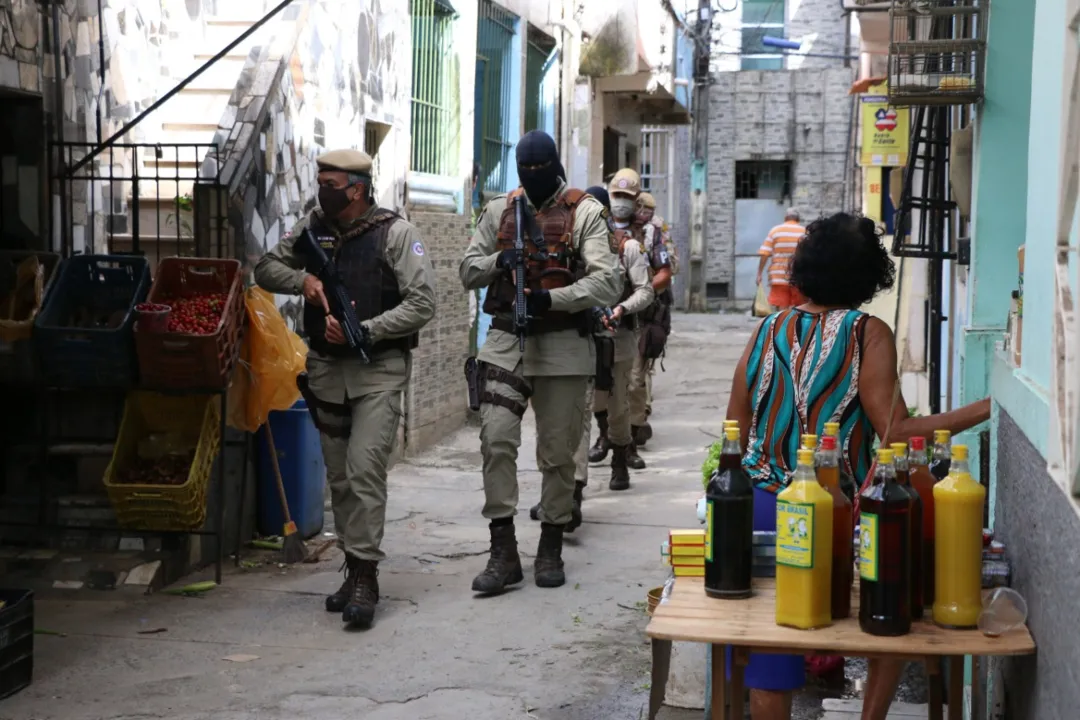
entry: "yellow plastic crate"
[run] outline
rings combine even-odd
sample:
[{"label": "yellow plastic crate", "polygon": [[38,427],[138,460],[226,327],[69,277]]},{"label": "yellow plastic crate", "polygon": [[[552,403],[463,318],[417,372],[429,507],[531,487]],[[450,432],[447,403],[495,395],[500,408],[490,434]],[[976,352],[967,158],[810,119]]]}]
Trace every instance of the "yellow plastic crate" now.
[{"label": "yellow plastic crate", "polygon": [[[112,458],[105,472],[104,484],[120,525],[126,529],[150,531],[189,531],[201,529],[206,519],[208,486],[220,445],[220,401],[217,395],[173,396],[135,390],[126,397],[124,413]],[[190,432],[193,436],[197,429],[198,437],[194,458],[186,482],[180,485],[119,484],[114,480],[136,458],[140,441],[155,433]]]}]

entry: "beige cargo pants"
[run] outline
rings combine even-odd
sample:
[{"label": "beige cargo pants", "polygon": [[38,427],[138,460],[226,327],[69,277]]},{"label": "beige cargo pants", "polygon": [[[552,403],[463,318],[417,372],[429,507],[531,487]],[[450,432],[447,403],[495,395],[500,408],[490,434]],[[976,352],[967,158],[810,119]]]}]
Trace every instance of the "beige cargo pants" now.
[{"label": "beige cargo pants", "polygon": [[613,382],[611,391],[596,391],[594,397],[594,412],[608,411],[608,437],[612,445],[625,446],[631,443],[632,408],[631,404],[630,387],[634,360],[615,360],[612,372]]},{"label": "beige cargo pants", "polygon": [[[349,437],[333,437],[324,432],[320,433],[338,545],[348,554],[364,560],[380,561],[385,558],[381,545],[384,533],[387,496],[387,472],[402,414],[402,393],[397,391],[371,393],[347,402],[348,421]],[[321,416],[322,421],[333,423],[336,418],[324,412]],[[338,421],[346,421],[343,414]]]},{"label": "beige cargo pants", "polygon": [[651,406],[652,394],[651,385],[653,370],[653,363],[644,359],[640,353],[635,352],[629,380],[629,409],[630,425],[635,426],[643,426],[646,422]]},{"label": "beige cargo pants", "polygon": [[593,413],[598,411],[593,409],[595,393],[595,382],[593,378],[589,378],[586,389],[584,410],[582,424],[582,438],[574,457],[575,461],[575,483],[579,482],[587,485],[588,477],[588,452],[591,445],[591,429]]},{"label": "beige cargo pants", "polygon": [[[542,479],[540,520],[561,525],[571,521],[575,483],[575,455],[582,438],[582,425],[586,410],[587,376],[532,376],[524,379],[533,392],[528,400],[514,388],[501,382],[485,380],[485,390],[523,405],[531,404],[535,416],[537,437],[536,460]],[[489,519],[512,517],[516,514],[519,497],[517,458],[521,440],[521,416],[501,405],[482,403],[481,408],[481,446],[485,500],[482,516]],[[519,363],[513,374],[522,377],[522,367]]]}]

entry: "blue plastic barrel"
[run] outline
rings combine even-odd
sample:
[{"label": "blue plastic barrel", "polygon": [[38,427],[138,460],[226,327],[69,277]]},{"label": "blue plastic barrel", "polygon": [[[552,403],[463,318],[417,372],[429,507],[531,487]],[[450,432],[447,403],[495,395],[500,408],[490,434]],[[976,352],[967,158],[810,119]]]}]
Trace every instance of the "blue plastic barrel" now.
[{"label": "blue plastic barrel", "polygon": [[[282,477],[291,516],[302,536],[307,539],[321,532],[324,524],[324,490],[326,473],[319,434],[302,398],[290,410],[269,413],[268,424],[272,431]],[[258,473],[258,528],[261,535],[281,535],[285,521],[277,489],[264,426],[258,433],[259,456]]]}]

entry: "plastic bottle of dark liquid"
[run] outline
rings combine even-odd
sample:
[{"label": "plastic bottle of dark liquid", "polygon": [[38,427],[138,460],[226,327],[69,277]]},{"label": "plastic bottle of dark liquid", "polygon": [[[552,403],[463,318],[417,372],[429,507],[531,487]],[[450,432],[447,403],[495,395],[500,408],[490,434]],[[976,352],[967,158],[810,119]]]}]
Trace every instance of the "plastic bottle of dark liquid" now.
[{"label": "plastic bottle of dark liquid", "polygon": [[927,464],[926,443],[924,437],[912,437],[910,441],[909,466],[909,479],[912,489],[917,492],[922,502],[922,527],[923,531],[922,544],[922,595],[924,607],[929,608],[933,606],[935,593],[935,548],[936,544],[935,521],[935,503],[933,490],[936,480],[930,472]]},{"label": "plastic bottle of dark liquid", "polygon": [[907,634],[911,629],[910,548],[910,524],[911,502],[909,493],[897,483],[892,449],[878,449],[876,470],[873,482],[860,496],[860,601],[859,622],[861,630],[871,635],[894,636]]},{"label": "plastic bottle of dark liquid", "polygon": [[714,472],[706,489],[705,592],[711,597],[727,599],[745,598],[751,595],[754,508],[753,510],[753,484],[741,466],[740,430],[736,427],[726,427],[724,431],[724,443],[718,469]]},{"label": "plastic bottle of dark liquid", "polygon": [[929,468],[931,474],[939,482],[944,479],[949,475],[951,464],[951,433],[946,430],[934,430],[934,441],[933,456],[930,463]]},{"label": "plastic bottle of dark liquid", "polygon": [[837,446],[837,452],[841,459],[839,463],[840,482],[840,488],[847,498],[853,505],[857,487],[855,481],[846,470],[842,457],[843,449],[839,436],[840,426],[840,422],[826,422],[824,425],[824,435],[836,438]]},{"label": "plastic bottle of dark liquid", "polygon": [[832,436],[822,436],[817,460],[818,464],[816,472],[819,483],[833,498],[833,528],[831,590],[831,610],[833,619],[849,618],[851,610],[851,595],[853,580],[853,505],[840,488],[839,454],[836,445],[836,438]]},{"label": "plastic bottle of dark liquid", "polygon": [[894,463],[896,468],[897,482],[908,491],[911,501],[911,546],[910,557],[911,613],[913,621],[922,619],[925,602],[923,596],[922,567],[924,550],[922,546],[923,530],[923,508],[920,495],[915,491],[910,482],[908,448],[906,443],[893,443],[889,445],[894,452]]}]

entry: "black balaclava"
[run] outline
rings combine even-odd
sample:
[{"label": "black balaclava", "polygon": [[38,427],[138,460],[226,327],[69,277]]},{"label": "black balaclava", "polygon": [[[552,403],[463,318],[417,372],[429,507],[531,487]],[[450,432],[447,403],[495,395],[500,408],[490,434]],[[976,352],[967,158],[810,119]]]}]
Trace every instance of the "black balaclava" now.
[{"label": "black balaclava", "polygon": [[[525,134],[517,144],[516,153],[517,166],[520,183],[533,206],[538,208],[558,190],[560,180],[565,180],[565,171],[560,161],[554,140],[542,131],[534,130]],[[535,166],[531,170],[524,166]]]},{"label": "black balaclava", "polygon": [[590,186],[585,192],[599,201],[608,211],[610,214],[610,197],[608,191],[602,186]]}]

